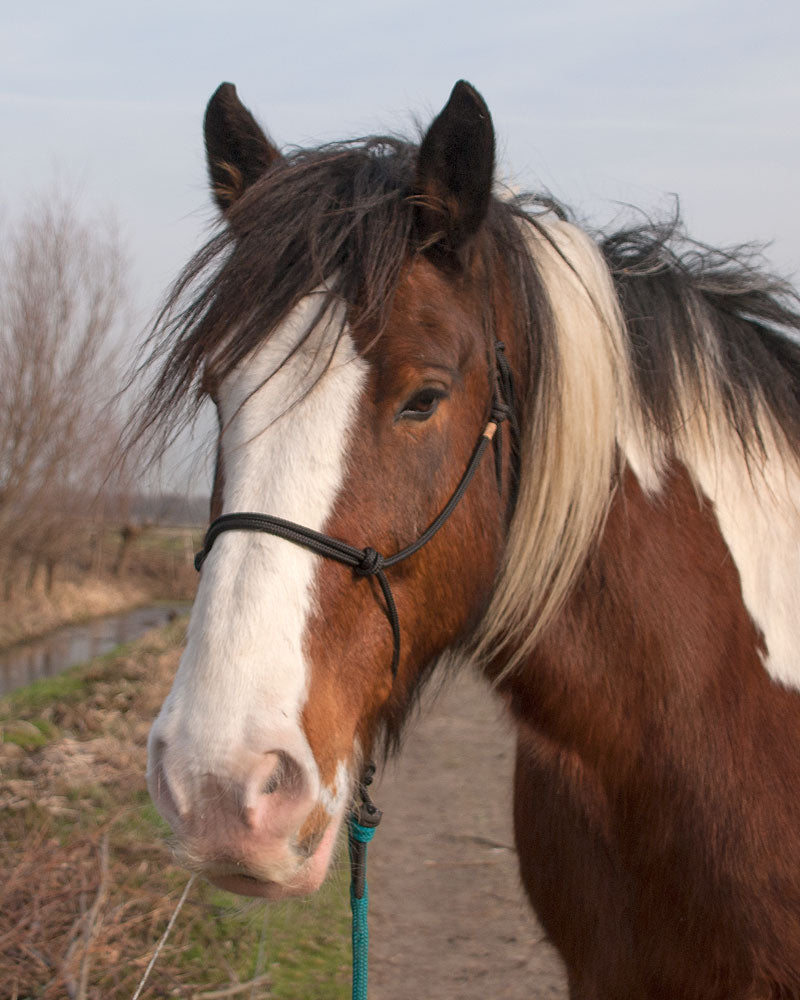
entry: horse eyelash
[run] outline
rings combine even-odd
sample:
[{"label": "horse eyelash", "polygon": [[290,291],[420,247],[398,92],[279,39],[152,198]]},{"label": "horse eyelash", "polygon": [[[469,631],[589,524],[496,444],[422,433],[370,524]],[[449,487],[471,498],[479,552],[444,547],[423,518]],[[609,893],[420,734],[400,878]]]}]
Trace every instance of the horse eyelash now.
[{"label": "horse eyelash", "polygon": [[[395,421],[404,420],[410,420],[423,421],[428,419],[436,412],[440,401],[448,395],[444,389],[432,387],[426,387],[419,390],[410,397],[398,412]],[[431,396],[431,404],[429,409],[414,409],[413,405],[423,397]]]}]

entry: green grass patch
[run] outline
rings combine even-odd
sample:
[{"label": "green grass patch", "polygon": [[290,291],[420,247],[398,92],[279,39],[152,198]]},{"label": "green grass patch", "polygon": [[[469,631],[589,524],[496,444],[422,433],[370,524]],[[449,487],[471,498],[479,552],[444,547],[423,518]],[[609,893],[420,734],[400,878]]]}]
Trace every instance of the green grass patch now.
[{"label": "green grass patch", "polygon": [[[242,982],[269,973],[269,992],[263,990],[263,995],[279,997],[283,1000],[344,1000],[349,995],[350,973],[350,929],[348,879],[343,870],[337,870],[313,898],[282,903],[251,903],[202,883],[192,894],[194,900],[188,922],[188,947],[180,957],[183,968],[193,967],[195,977],[197,966],[210,954],[219,954]],[[206,984],[211,987],[221,981],[212,972]]]},{"label": "green grass patch", "polygon": [[85,694],[85,677],[88,665],[84,664],[72,668],[52,677],[42,678],[33,682],[29,685],[0,697],[0,721],[11,718],[30,717],[55,701],[78,700]]},{"label": "green grass patch", "polygon": [[[304,1000],[311,996],[321,1000],[344,1000],[349,980],[349,929],[344,894],[335,882],[331,882],[311,903],[255,905],[249,913],[242,913],[240,903],[233,899],[212,898],[211,905],[216,915],[212,922],[202,921],[205,932],[213,931],[217,948],[222,945],[241,980],[252,978],[269,971],[271,994],[287,1000]],[[208,891],[203,887],[200,892],[201,897]]]},{"label": "green grass patch", "polygon": [[32,722],[25,720],[15,720],[6,722],[2,726],[3,743],[14,744],[26,750],[33,750],[45,746],[59,735],[57,728],[47,720],[37,719]]}]

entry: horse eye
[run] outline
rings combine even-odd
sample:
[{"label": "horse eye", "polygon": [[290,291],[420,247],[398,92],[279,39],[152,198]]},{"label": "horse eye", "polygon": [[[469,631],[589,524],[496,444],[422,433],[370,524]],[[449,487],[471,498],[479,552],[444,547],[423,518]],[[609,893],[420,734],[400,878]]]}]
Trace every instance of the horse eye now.
[{"label": "horse eye", "polygon": [[398,419],[426,420],[435,412],[440,401],[446,394],[444,390],[428,387],[417,392],[406,402],[398,415]]}]

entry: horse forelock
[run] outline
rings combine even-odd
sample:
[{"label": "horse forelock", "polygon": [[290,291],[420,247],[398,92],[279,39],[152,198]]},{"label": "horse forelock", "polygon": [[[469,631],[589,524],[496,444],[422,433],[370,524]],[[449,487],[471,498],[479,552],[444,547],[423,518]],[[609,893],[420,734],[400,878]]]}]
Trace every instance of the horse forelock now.
[{"label": "horse forelock", "polygon": [[413,213],[409,195],[413,174],[413,146],[393,137],[374,137],[290,153],[242,195],[226,216],[222,227],[191,260],[173,287],[146,344],[148,356],[142,368],[156,373],[137,431],[154,431],[156,444],[164,444],[193,417],[209,388],[225,379],[276,330],[297,305],[313,291],[323,289],[318,321],[336,304],[344,304],[342,333],[352,311],[379,330],[385,321],[401,269],[408,256]]}]

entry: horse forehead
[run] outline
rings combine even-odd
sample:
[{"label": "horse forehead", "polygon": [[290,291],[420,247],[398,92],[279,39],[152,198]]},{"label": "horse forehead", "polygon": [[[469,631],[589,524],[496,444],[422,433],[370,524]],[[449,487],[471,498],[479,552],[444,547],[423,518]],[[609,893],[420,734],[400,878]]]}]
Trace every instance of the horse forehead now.
[{"label": "horse forehead", "polygon": [[262,510],[321,530],[341,488],[344,469],[352,441],[358,407],[367,381],[368,363],[358,354],[341,304],[332,304],[321,318],[318,313],[323,302],[316,293],[301,301],[287,318],[219,387],[221,476],[225,478],[219,501],[223,512],[248,509]]},{"label": "horse forehead", "polygon": [[479,288],[464,274],[457,280],[447,275],[423,257],[418,257],[408,264],[401,276],[393,296],[392,306],[385,329],[377,339],[372,328],[355,325],[353,335],[359,350],[381,376],[393,377],[401,367],[410,373],[424,368],[444,366],[455,370],[461,368],[476,346],[482,342],[482,312]]},{"label": "horse forehead", "polygon": [[[296,407],[312,394],[316,386],[330,373],[336,374],[341,367],[356,360],[357,353],[343,304],[333,301],[325,304],[325,289],[319,288],[305,296],[279,325],[265,337],[263,342],[224,379],[217,392],[223,423],[225,430],[246,410],[251,414],[280,405],[281,409],[273,418]],[[234,329],[230,337],[237,336]]]}]

